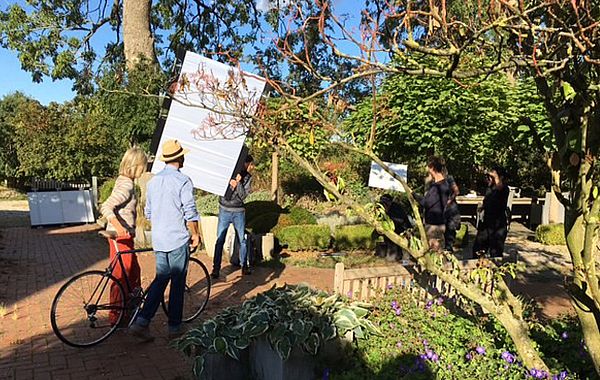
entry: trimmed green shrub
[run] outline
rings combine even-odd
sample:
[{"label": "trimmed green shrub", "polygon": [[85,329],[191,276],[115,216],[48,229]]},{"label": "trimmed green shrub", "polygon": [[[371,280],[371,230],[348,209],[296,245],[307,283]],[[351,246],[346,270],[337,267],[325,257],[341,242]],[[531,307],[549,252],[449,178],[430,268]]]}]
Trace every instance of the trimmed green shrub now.
[{"label": "trimmed green shrub", "polygon": [[468,225],[463,223],[460,227],[456,232],[456,237],[454,245],[460,247],[466,246],[468,242]]},{"label": "trimmed green shrub", "polygon": [[373,235],[374,229],[372,226],[363,224],[359,225],[340,226],[336,228],[334,236],[335,238],[334,245],[335,249],[340,250],[367,249],[375,249],[375,240]]},{"label": "trimmed green shrub", "polygon": [[100,186],[99,191],[99,203],[101,204],[107,200],[113,190],[116,179],[117,178],[112,178],[107,180]]},{"label": "trimmed green shrub", "polygon": [[219,196],[214,194],[207,194],[196,198],[196,206],[198,211],[200,215],[210,216],[214,216],[218,215],[219,209]]},{"label": "trimmed green shrub", "polygon": [[252,202],[261,201],[272,201],[272,199],[271,195],[269,191],[256,191],[258,192],[253,192],[249,194],[245,200],[246,205],[247,204]]},{"label": "trimmed green shrub", "polygon": [[329,248],[330,238],[330,230],[327,226],[315,225],[295,225],[291,226],[285,227],[277,231],[275,236],[277,237],[282,245],[287,245],[288,249],[292,251],[315,249],[323,250]]},{"label": "trimmed green shrub", "polygon": [[535,233],[536,241],[546,245],[566,245],[564,228],[564,224],[548,224],[546,225],[539,225],[537,228]]},{"label": "trimmed green shrub", "polygon": [[308,224],[317,224],[316,217],[309,211],[301,207],[296,206],[291,208],[289,212],[289,216],[291,220],[293,225]]}]

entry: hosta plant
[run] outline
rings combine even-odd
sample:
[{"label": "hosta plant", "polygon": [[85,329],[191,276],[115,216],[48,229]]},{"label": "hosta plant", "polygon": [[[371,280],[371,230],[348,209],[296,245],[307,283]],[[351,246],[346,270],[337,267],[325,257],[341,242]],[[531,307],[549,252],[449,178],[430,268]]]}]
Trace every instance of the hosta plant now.
[{"label": "hosta plant", "polygon": [[361,339],[371,334],[379,334],[377,327],[365,317],[369,314],[370,305],[358,302],[350,302],[338,295],[312,289],[304,285],[286,285],[280,288],[275,287],[246,301],[239,307],[226,308],[213,318],[205,321],[202,325],[190,331],[174,343],[177,349],[194,358],[194,374],[199,377],[204,368],[205,355],[215,353],[226,355],[239,361],[241,351],[249,347],[252,342],[262,337],[266,338],[282,360],[288,359],[293,349],[297,347],[312,355],[316,355],[325,342],[352,331],[356,338]]}]

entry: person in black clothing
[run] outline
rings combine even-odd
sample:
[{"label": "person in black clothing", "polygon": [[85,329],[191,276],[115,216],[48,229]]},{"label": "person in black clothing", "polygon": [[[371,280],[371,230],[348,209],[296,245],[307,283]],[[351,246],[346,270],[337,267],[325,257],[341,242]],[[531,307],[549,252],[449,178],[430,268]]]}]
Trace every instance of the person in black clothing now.
[{"label": "person in black clothing", "polygon": [[453,177],[445,171],[445,175],[450,191],[445,211],[446,229],[444,234],[445,246],[445,250],[452,252],[454,243],[456,238],[456,233],[461,224],[461,215],[458,206],[456,202],[456,198],[459,194],[459,189]]},{"label": "person in black clothing", "polygon": [[444,163],[439,157],[431,157],[428,162],[428,171],[431,178],[431,183],[429,189],[420,201],[420,203],[424,211],[424,221],[430,249],[440,251],[444,246],[445,218],[444,214],[450,193],[450,189],[448,183],[444,177]]},{"label": "person in black clothing", "polygon": [[[407,216],[401,205],[394,201],[391,195],[385,194],[380,197],[379,203],[384,207],[386,213],[394,224],[394,231],[396,234],[400,234],[410,227],[410,223]],[[386,256],[395,257],[400,257],[401,251],[397,245],[384,235],[383,235],[386,251]]]},{"label": "person in black clothing", "polygon": [[394,223],[394,231],[398,234],[404,232],[410,225],[407,215],[401,206],[397,202],[393,201],[393,197],[388,194],[383,194],[380,199],[380,202],[383,206],[387,214]]},{"label": "person in black clothing", "polygon": [[502,257],[504,245],[508,230],[508,222],[506,213],[509,194],[509,189],[507,183],[507,173],[502,167],[495,167],[485,176],[489,187],[484,198],[481,208],[482,214],[482,220],[479,222],[477,234],[473,248],[473,253],[474,257],[488,253],[492,257]]}]

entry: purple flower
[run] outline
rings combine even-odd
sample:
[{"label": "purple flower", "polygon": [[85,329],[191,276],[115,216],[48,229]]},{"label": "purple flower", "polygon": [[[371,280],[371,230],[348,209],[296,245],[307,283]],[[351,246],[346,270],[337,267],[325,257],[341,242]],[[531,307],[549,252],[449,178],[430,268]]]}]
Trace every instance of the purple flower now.
[{"label": "purple flower", "polygon": [[427,339],[424,339],[422,342],[422,343],[424,346],[428,346],[429,343]]},{"label": "purple flower", "polygon": [[503,359],[508,363],[510,364],[514,363],[515,359],[515,356],[511,353],[507,351],[504,351],[501,355],[502,359]]},{"label": "purple flower", "polygon": [[438,305],[442,305],[443,301],[443,298],[442,297],[438,297],[436,301]]},{"label": "purple flower", "polygon": [[567,379],[568,375],[568,372],[566,371],[561,371],[558,375],[554,375],[552,378],[552,380],[563,380]]},{"label": "purple flower", "polygon": [[398,305],[397,300],[396,302],[395,300],[391,302],[391,306],[393,309],[397,309],[398,307]]},{"label": "purple flower", "polygon": [[481,346],[477,346],[475,350],[479,355],[485,355],[486,353],[486,352],[485,348]]},{"label": "purple flower", "polygon": [[439,356],[435,353],[434,352],[431,358],[431,361],[435,363],[439,361]]},{"label": "purple flower", "polygon": [[568,335],[567,331],[564,331],[561,335],[561,339],[564,340],[568,339],[569,335]]},{"label": "purple flower", "polygon": [[432,358],[434,354],[435,353],[431,350],[427,349],[425,355],[427,359],[432,359]]},{"label": "purple flower", "polygon": [[472,357],[471,353],[467,353],[465,356],[466,360],[469,361],[473,358]]},{"label": "purple flower", "polygon": [[401,342],[397,342],[396,346],[399,350],[400,349],[402,348],[402,343]]},{"label": "purple flower", "polygon": [[399,308],[398,308],[396,310],[395,308],[395,313],[398,317],[401,313],[401,309]]},{"label": "purple flower", "polygon": [[425,309],[429,310],[429,308],[430,310],[433,304],[433,300],[432,302],[431,300],[427,302],[425,306]]},{"label": "purple flower", "polygon": [[387,287],[388,290],[391,290],[393,288],[393,284],[388,284]]},{"label": "purple flower", "polygon": [[529,375],[535,379],[546,379],[548,374],[547,373],[546,371],[542,370],[535,369],[531,369],[529,372]]},{"label": "purple flower", "polygon": [[349,298],[353,298],[352,297],[353,294],[351,290],[349,291],[348,291],[347,295]]}]

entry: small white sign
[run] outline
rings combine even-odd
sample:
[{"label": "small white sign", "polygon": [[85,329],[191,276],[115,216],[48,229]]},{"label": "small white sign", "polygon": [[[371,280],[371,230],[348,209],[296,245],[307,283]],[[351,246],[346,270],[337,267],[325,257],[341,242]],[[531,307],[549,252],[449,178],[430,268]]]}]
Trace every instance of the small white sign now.
[{"label": "small white sign", "polygon": [[174,83],[170,88],[173,98],[152,168],[152,173],[158,173],[165,165],[157,158],[161,155],[162,143],[168,139],[176,139],[186,148],[191,149],[185,158],[185,162],[182,172],[188,175],[192,180],[194,187],[219,195],[225,194],[243,146],[249,121],[256,110],[266,82],[263,78],[188,51],[185,56],[178,82]]},{"label": "small white sign", "polygon": [[[378,188],[403,192],[405,191],[401,183],[389,174],[379,165],[372,160],[368,186]],[[407,165],[394,163],[384,162],[390,169],[396,173],[406,182],[407,180]]]}]

